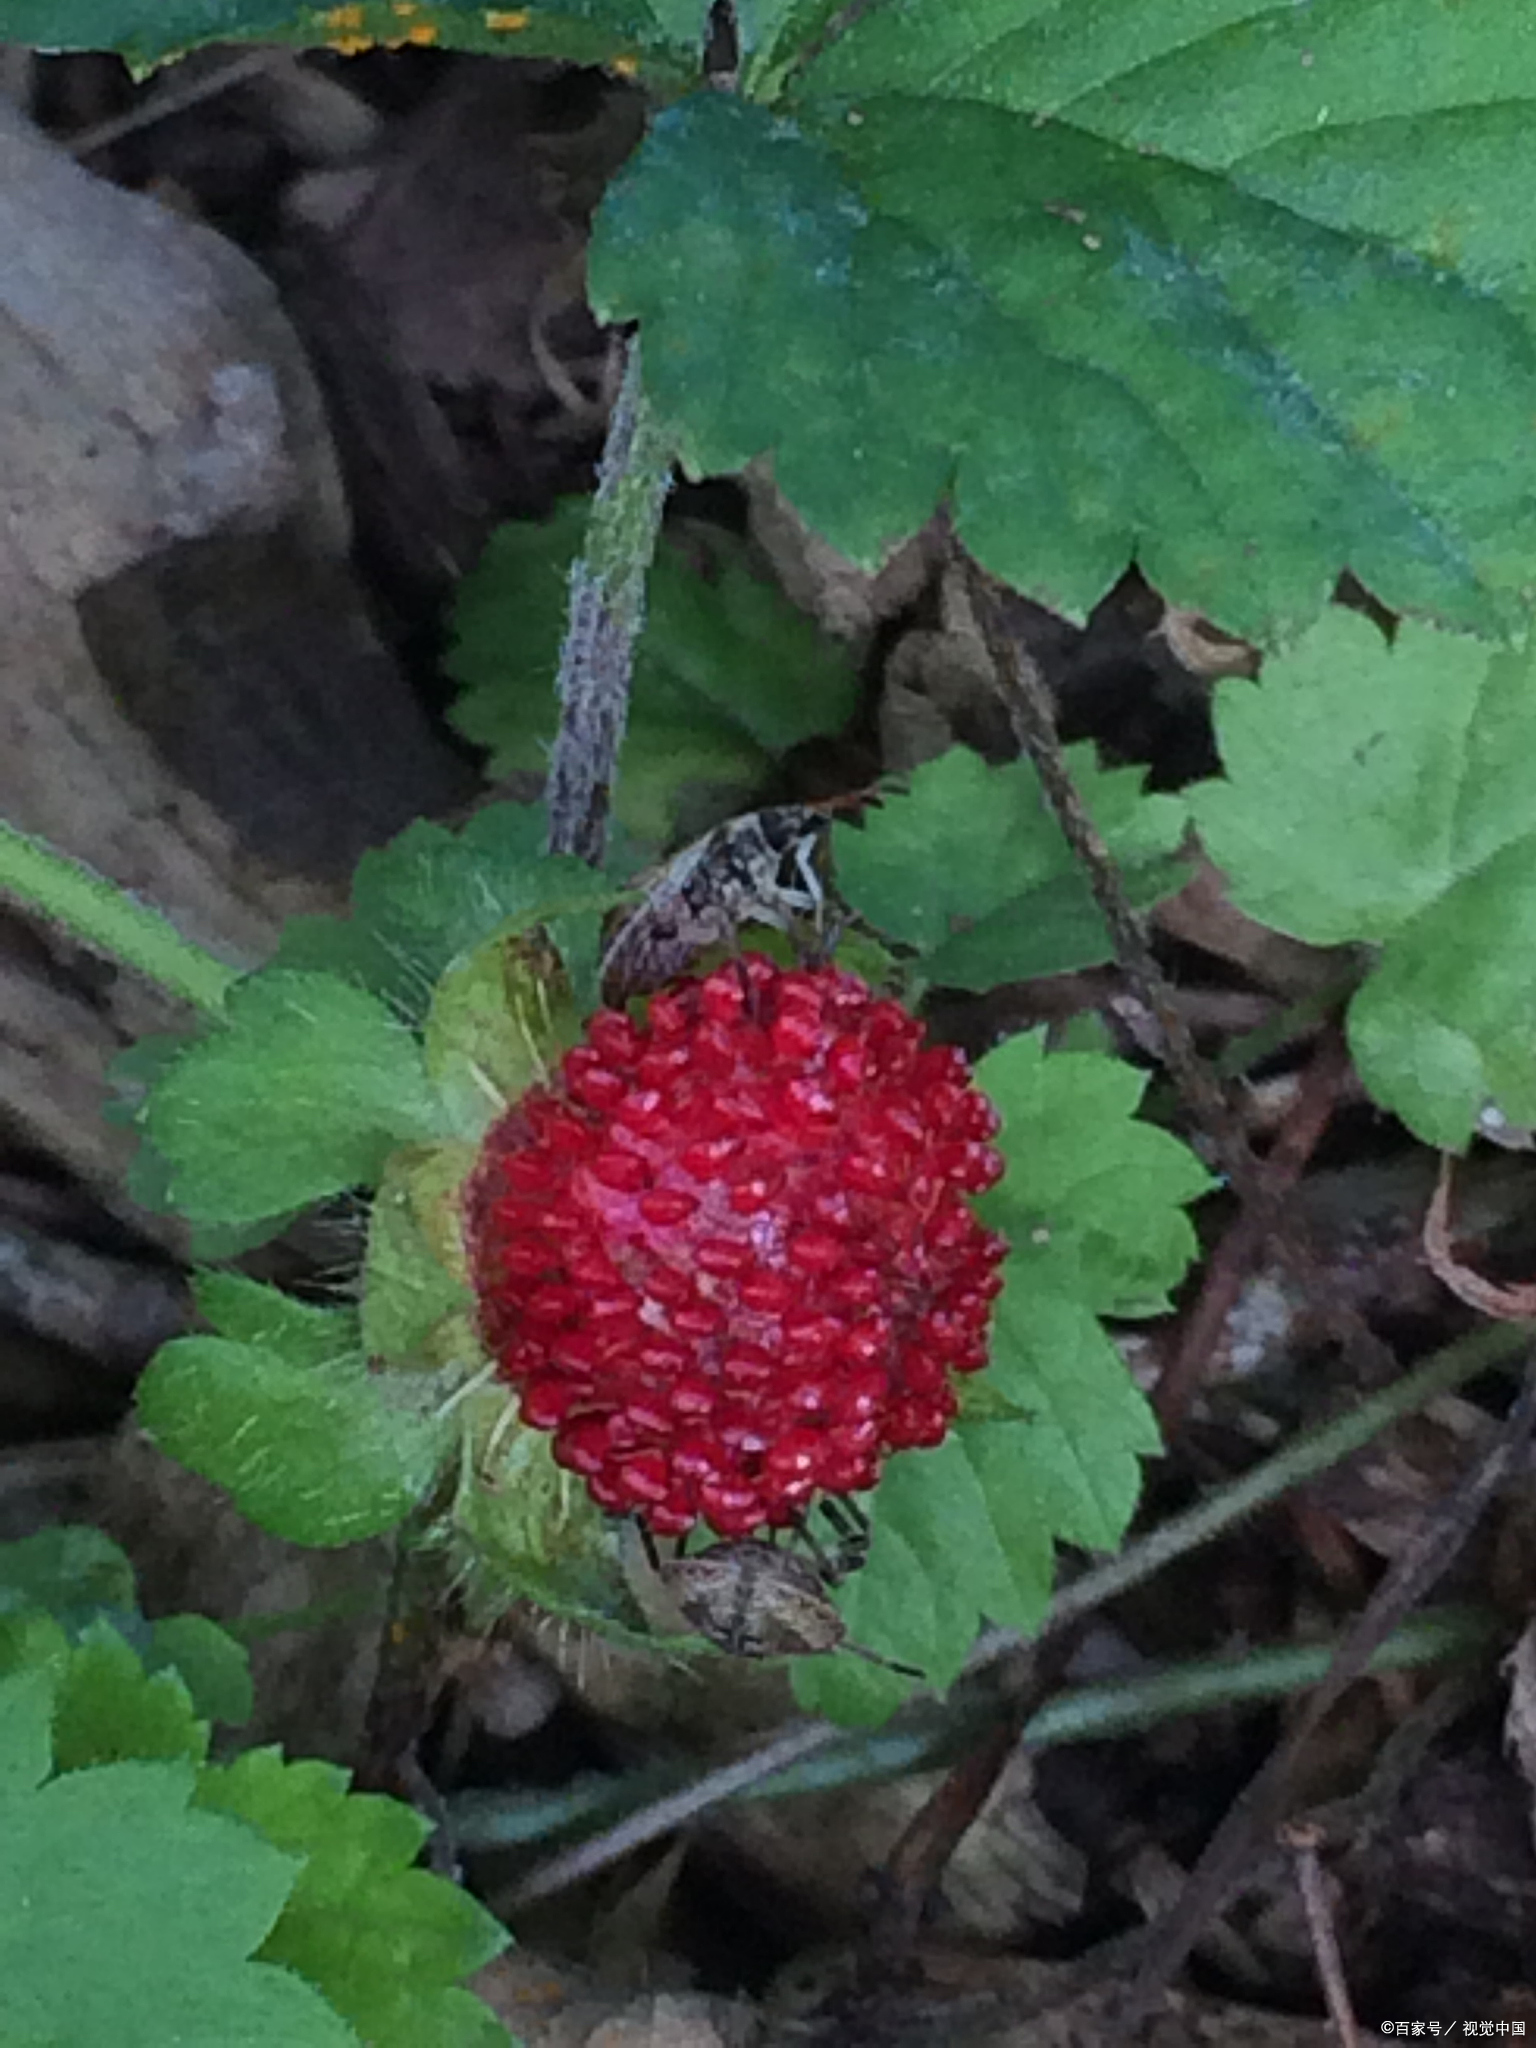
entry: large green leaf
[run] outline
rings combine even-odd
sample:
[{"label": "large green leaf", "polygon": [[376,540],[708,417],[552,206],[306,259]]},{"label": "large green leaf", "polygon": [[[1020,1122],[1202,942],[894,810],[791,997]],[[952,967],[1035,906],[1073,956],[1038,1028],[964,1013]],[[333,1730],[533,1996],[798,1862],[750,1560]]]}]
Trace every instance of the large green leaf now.
[{"label": "large green leaf", "polygon": [[1350,1041],[1367,1087],[1430,1142],[1452,1148],[1462,1145],[1490,1100],[1517,1124],[1536,1123],[1536,667],[1530,653],[1491,653],[1476,643],[1407,624],[1390,649],[1366,619],[1339,610],[1322,619],[1290,654],[1270,662],[1260,683],[1228,682],[1217,696],[1217,731],[1227,778],[1193,791],[1191,808],[1236,902],[1258,920],[1317,943],[1376,941],[1384,950],[1349,1013]]},{"label": "large green leaf", "polygon": [[[1279,169],[1249,189],[1206,150],[1181,163],[1155,128],[1165,100],[1137,54],[1184,43],[1233,9],[1142,3],[1069,10],[934,1],[872,10],[795,86],[797,125],[711,94],[664,113],[603,207],[594,250],[594,290],[609,312],[645,321],[648,381],[691,466],[723,470],[772,448],[778,480],[814,527],[862,561],[913,529],[949,489],[961,538],[998,574],[1071,611],[1088,606],[1134,553],[1158,587],[1239,629],[1271,637],[1307,623],[1346,564],[1395,604],[1482,629],[1509,623],[1524,603],[1536,526],[1536,347],[1496,292],[1499,234],[1467,277],[1305,214]],[[1244,71],[1242,90],[1275,112],[1251,139],[1315,119],[1328,97],[1295,47]],[[1488,7],[1447,10],[1448,82],[1415,87],[1448,105],[1485,51]],[[1388,224],[1425,249],[1434,229],[1430,199],[1455,196],[1459,157],[1447,139],[1439,184]],[[1286,35],[1306,39],[1313,16],[1371,15],[1384,63],[1400,76],[1388,10],[1355,6],[1293,11]],[[1070,96],[1092,84],[1094,133]],[[1181,57],[1193,91],[1204,44]]]},{"label": "large green leaf", "polygon": [[0,2040],[13,2048],[96,2048],[97,2042],[159,2048],[339,2048],[365,2040],[377,2048],[507,2048],[509,2036],[486,2007],[456,1983],[506,1946],[505,1930],[456,1885],[413,1867],[429,1825],[397,1800],[349,1793],[347,1773],[320,1761],[285,1762],[277,1749],[253,1750],[230,1764],[204,1764],[208,1729],[194,1718],[186,1690],[171,1674],[148,1676],[124,1639],[99,1623],[76,1648],[37,1638],[0,1680]]},{"label": "large green leaf", "polygon": [[358,2048],[359,2037],[316,1990],[286,1969],[252,1959],[281,1910],[302,1866],[236,1819],[190,1807],[197,1777],[191,1761],[117,1762],[41,1780],[37,1747],[37,1677],[7,1684],[7,1707],[20,1686],[28,1689],[30,1771],[0,1775],[0,2038],[32,2048],[111,2042],[115,2048],[270,2048]]}]

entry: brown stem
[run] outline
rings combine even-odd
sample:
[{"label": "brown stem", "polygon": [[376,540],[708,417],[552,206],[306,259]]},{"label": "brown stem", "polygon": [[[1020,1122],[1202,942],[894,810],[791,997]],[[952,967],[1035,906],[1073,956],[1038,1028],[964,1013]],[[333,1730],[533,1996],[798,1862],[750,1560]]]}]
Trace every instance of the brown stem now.
[{"label": "brown stem", "polygon": [[1176,1351],[1163,1371],[1151,1399],[1166,1437],[1171,1437],[1181,1423],[1194,1393],[1207,1376],[1210,1360],[1251,1273],[1269,1246],[1271,1219],[1278,1214],[1297,1185],[1330,1120],[1349,1072],[1349,1059],[1340,1033],[1334,1028],[1324,1033],[1263,1167],[1266,1200],[1262,1209],[1244,1205],[1209,1259],[1201,1291],[1184,1322]]}]

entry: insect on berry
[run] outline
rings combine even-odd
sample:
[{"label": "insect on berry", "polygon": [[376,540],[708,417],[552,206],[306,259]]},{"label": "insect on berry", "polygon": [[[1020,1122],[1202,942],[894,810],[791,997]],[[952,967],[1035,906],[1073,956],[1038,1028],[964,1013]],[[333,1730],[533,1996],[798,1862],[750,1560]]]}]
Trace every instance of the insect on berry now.
[{"label": "insect on berry", "polygon": [[675,982],[653,997],[643,1018],[600,1010],[552,1078],[512,1106],[489,1133],[466,1191],[466,1231],[483,1335],[501,1374],[517,1390],[524,1423],[552,1432],[554,1455],[609,1513],[636,1513],[655,1535],[683,1535],[701,1521],[726,1540],[796,1523],[815,1500],[873,1488],[888,1452],[941,1443],[958,1408],[954,1378],[983,1366],[1004,1246],[968,1205],[1001,1175],[996,1116],[955,1048],[925,1046],[919,1021],[851,975],[829,967],[789,970],[750,954],[702,978]]},{"label": "insect on berry", "polygon": [[921,1670],[889,1660],[847,1638],[845,1621],[827,1593],[827,1573],[810,1559],[756,1538],[716,1544],[696,1554],[680,1556],[661,1565],[660,1574],[686,1620],[703,1638],[731,1655],[753,1658],[826,1654],[840,1648],[886,1669],[921,1679]]}]

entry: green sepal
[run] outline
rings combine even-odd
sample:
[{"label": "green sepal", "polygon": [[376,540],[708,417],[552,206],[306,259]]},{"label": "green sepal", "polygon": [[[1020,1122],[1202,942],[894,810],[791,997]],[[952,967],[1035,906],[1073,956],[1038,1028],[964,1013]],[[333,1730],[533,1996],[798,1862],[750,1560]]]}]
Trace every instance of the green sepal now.
[{"label": "green sepal", "polygon": [[404,1149],[393,1156],[371,1208],[361,1307],[363,1341],[370,1356],[389,1366],[436,1370],[448,1367],[456,1356],[478,1358],[478,1344],[465,1352],[459,1329],[473,1329],[474,1307],[462,1234],[462,1190],[479,1154],[475,1145],[462,1141],[450,1145]]},{"label": "green sepal", "polygon": [[482,945],[447,970],[437,988],[425,1026],[424,1049],[427,1070],[438,1089],[451,1127],[461,1136],[478,1139],[500,1114],[535,1084],[548,1082],[561,1054],[580,1037],[580,1022],[559,960],[547,943],[527,934],[504,934]]}]

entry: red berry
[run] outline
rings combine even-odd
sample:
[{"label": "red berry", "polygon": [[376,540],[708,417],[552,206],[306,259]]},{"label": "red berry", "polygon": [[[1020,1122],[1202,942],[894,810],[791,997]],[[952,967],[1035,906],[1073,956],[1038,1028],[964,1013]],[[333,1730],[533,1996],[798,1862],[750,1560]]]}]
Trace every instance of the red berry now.
[{"label": "red berry", "polygon": [[972,1216],[967,1199],[998,1178],[997,1117],[954,1048],[924,1046],[916,1019],[833,968],[786,970],[753,955],[652,997],[644,1020],[600,1011],[547,1086],[534,1088],[491,1129],[466,1194],[467,1231],[484,1335],[530,1426],[553,1431],[556,1460],[582,1477],[605,1510],[640,1513],[658,1534],[682,1534],[701,1518],[724,1538],[790,1523],[814,1495],[870,1488],[886,1451],[941,1442],[957,1407],[951,1376],[981,1366],[1004,1246]]}]

